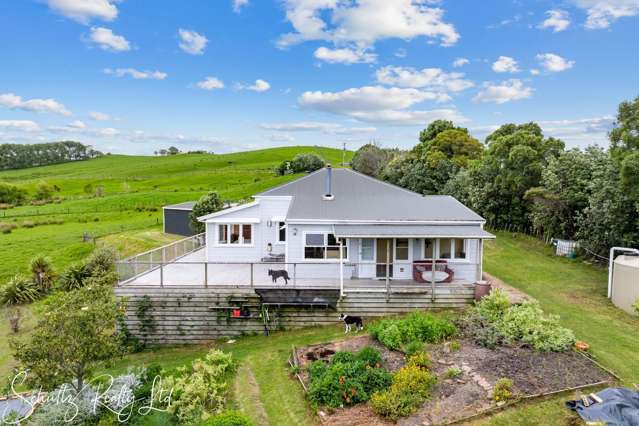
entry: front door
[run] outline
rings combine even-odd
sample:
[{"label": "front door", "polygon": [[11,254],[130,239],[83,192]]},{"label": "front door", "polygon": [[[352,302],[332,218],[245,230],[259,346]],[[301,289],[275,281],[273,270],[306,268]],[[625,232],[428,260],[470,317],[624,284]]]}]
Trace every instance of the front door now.
[{"label": "front door", "polygon": [[389,260],[388,269],[388,276],[391,277],[393,276],[393,266],[394,256],[393,239],[376,239],[376,276],[379,278],[385,278],[387,274],[387,259]]}]

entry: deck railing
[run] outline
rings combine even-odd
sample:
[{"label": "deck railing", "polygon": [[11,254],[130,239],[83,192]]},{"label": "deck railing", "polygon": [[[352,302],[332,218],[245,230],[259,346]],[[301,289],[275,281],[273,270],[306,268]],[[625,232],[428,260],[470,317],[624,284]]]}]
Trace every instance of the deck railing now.
[{"label": "deck railing", "polygon": [[136,277],[161,268],[165,265],[175,262],[187,255],[205,246],[205,232],[182,239],[161,247],[144,252],[139,254],[116,262],[116,268],[120,282],[126,282]]},{"label": "deck railing", "polygon": [[[426,289],[433,289],[434,284],[430,282],[418,283],[413,278],[413,264],[409,262],[394,262],[389,263],[337,261],[327,262],[310,261],[298,262],[212,262],[190,261],[183,259],[175,261],[161,261],[156,253],[154,258],[145,260],[131,259],[118,263],[118,271],[120,275],[120,285],[172,287],[214,287],[223,286],[256,288],[278,286],[284,288],[328,288],[339,289],[342,295],[345,291],[376,291],[390,293],[391,287],[412,286],[421,286]],[[447,265],[435,264],[436,271],[443,270]],[[429,272],[424,275],[428,280],[430,276]],[[148,251],[144,256],[151,257]],[[375,278],[357,278],[366,276]]]}]

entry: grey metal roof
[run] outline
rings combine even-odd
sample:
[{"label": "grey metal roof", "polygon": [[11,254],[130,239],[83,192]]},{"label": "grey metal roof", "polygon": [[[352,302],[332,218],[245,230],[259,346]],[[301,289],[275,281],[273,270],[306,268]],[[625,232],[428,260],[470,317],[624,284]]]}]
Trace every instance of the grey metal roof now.
[{"label": "grey metal roof", "polygon": [[164,209],[177,210],[192,210],[194,205],[196,204],[196,201],[189,201],[181,203],[177,204],[169,205],[163,207]]},{"label": "grey metal roof", "polygon": [[337,237],[385,237],[428,238],[448,237],[453,238],[469,238],[492,239],[496,236],[484,230],[478,225],[387,225],[334,225],[334,232]]},{"label": "grey metal roof", "polygon": [[259,194],[257,196],[293,196],[292,202],[286,220],[307,220],[398,221],[483,221],[483,218],[451,196],[425,196],[381,181],[348,169],[333,169],[332,176],[333,200],[325,200],[323,196],[325,191],[326,169],[322,169],[301,178]]}]

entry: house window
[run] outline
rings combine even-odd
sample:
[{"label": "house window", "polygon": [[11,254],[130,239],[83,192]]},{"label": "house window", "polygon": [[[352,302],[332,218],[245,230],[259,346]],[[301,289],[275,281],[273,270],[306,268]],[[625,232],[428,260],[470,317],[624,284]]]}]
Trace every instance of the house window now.
[{"label": "house window", "polygon": [[435,239],[425,239],[424,244],[424,258],[427,259],[433,259],[435,251],[436,241]]},{"label": "house window", "polygon": [[364,261],[374,261],[374,239],[373,239],[367,238],[369,239],[362,239],[361,242],[361,260]]},{"label": "house window", "polygon": [[252,245],[252,224],[220,224],[218,227],[218,245]]},{"label": "house window", "polygon": [[451,259],[452,257],[452,240],[450,239],[440,239],[439,242],[439,258],[444,259]]},{"label": "house window", "polygon": [[286,226],[285,222],[278,222],[277,225],[278,226],[277,231],[278,231],[277,238],[277,242],[286,242]]},{"label": "house window", "polygon": [[347,253],[346,240],[336,238],[334,234],[314,233],[307,233],[305,236],[304,259],[318,259],[339,260],[340,256],[339,252],[340,246],[340,242],[344,243],[343,252],[343,258],[347,259]]},{"label": "house window", "polygon": [[407,239],[396,239],[395,248],[395,259],[398,260],[408,260],[409,258],[409,240]]},{"label": "house window", "polygon": [[466,259],[466,248],[465,241],[467,240],[461,239],[455,239],[454,242],[454,250],[455,256],[454,254],[455,259]]}]

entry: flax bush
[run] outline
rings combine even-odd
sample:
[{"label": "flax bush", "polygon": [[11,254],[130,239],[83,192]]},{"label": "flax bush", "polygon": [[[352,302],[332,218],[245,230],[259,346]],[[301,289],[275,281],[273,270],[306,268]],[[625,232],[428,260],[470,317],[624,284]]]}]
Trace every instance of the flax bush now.
[{"label": "flax bush", "polygon": [[16,275],[8,281],[4,286],[0,287],[0,305],[14,305],[30,303],[40,298],[42,294],[36,284],[28,278],[18,275]]}]

